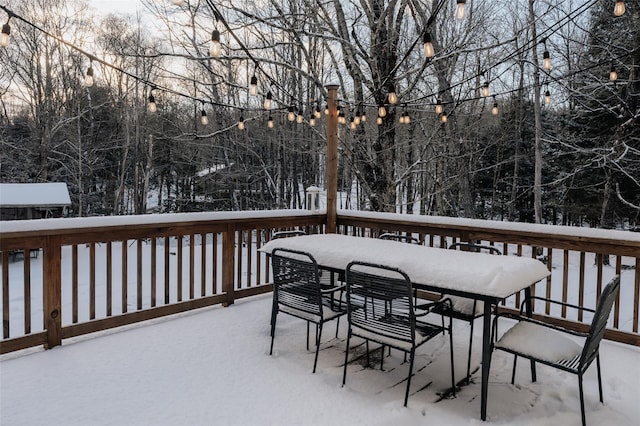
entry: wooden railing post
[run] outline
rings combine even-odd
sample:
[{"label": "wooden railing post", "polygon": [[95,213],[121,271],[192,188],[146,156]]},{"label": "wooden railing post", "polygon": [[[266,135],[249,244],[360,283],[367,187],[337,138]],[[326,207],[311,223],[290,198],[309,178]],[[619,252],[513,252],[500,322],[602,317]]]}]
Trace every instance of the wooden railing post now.
[{"label": "wooden railing post", "polygon": [[46,346],[47,349],[60,345],[62,340],[61,323],[62,314],[61,309],[61,245],[59,237],[48,237],[43,252],[44,252],[43,279],[44,327],[47,333]]},{"label": "wooden railing post", "polygon": [[234,291],[235,240],[236,229],[234,225],[228,224],[226,232],[223,233],[222,251],[222,290],[226,295],[226,301],[223,306],[228,306],[234,303],[235,296]]},{"label": "wooden railing post", "polygon": [[327,144],[326,167],[326,205],[327,214],[326,233],[335,233],[337,220],[337,191],[338,169],[338,124],[337,97],[338,85],[327,85],[328,95],[328,104],[329,114],[327,120]]}]

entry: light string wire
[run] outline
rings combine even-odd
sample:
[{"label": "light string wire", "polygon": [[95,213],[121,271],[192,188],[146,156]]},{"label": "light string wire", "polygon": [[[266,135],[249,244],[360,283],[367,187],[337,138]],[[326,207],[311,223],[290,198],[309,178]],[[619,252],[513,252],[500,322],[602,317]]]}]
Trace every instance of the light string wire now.
[{"label": "light string wire", "polygon": [[[4,5],[0,5],[10,18],[14,18],[32,27],[47,36],[84,55],[90,60],[128,76],[146,85],[153,90],[158,90],[191,100],[198,103],[239,110],[266,112],[263,108],[242,107],[193,96],[148,80],[96,56],[66,40],[53,34],[36,24],[17,14]],[[255,72],[260,71],[267,79],[272,86],[276,86],[297,105],[303,105],[308,103],[296,98],[264,70],[260,65],[260,59],[256,58],[246,46],[233,31],[212,0],[205,0],[216,20],[224,26],[234,39],[249,60],[253,61],[255,68]],[[539,40],[545,40],[591,8],[599,0],[590,0],[542,31],[539,36]],[[393,69],[393,73],[409,58],[414,48],[421,40],[423,33],[428,30],[447,0],[441,0],[435,7],[423,28],[400,60]],[[433,106],[431,102],[427,103],[421,102],[426,99],[441,94],[440,90],[419,97],[400,102],[403,107],[419,111],[421,106]],[[509,61],[525,51],[530,49],[535,40],[528,40],[525,44],[508,55],[485,69],[493,69]],[[637,48],[632,51],[614,58],[607,59],[585,68],[574,71],[561,77],[566,78],[600,66],[612,59],[620,59],[635,52]],[[450,86],[448,90],[455,89],[475,79],[481,75],[474,75]],[[365,107],[378,108],[376,103],[366,103],[376,94],[370,93],[364,102],[358,102],[358,106]],[[500,97],[511,94],[522,89],[518,88],[492,93],[492,97]],[[155,57],[166,56],[178,56],[193,60],[203,60],[189,55],[181,55],[161,53],[155,55],[146,55]],[[482,96],[456,100],[453,110],[463,103],[484,98]],[[512,38],[482,50],[488,50],[507,43],[512,43],[516,38]],[[356,107],[356,103],[343,99],[338,100],[347,107]],[[288,106],[273,108],[269,110],[274,112],[287,110]],[[383,89],[390,81],[388,76],[382,84]],[[547,77],[557,82],[559,77],[552,78],[547,71]],[[440,59],[436,57],[426,61],[432,63]],[[534,86],[531,84],[524,87],[529,88]]]}]

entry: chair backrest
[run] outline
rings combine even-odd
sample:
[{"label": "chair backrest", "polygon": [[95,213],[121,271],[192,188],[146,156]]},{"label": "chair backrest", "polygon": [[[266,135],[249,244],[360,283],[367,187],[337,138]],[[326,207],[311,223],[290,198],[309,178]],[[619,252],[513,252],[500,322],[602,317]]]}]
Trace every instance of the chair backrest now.
[{"label": "chair backrest", "polygon": [[314,258],[308,253],[295,250],[276,248],[271,254],[274,284],[274,302],[297,310],[322,317],[322,302],[318,267]]},{"label": "chair backrest", "polygon": [[288,237],[306,235],[306,232],[302,230],[289,230],[287,231],[277,231],[272,234],[272,239],[286,238]]},{"label": "chair backrest", "polygon": [[603,290],[598,301],[597,305],[583,350],[580,361],[580,363],[585,369],[598,354],[599,345],[604,335],[607,322],[615,300],[619,292],[620,282],[620,275],[616,275],[609,282]]},{"label": "chair backrest", "polygon": [[415,318],[411,282],[407,274],[396,268],[364,262],[354,261],[348,265],[346,271],[348,316],[351,325],[371,333],[407,342],[413,342],[415,335]]},{"label": "chair backrest", "polygon": [[461,250],[475,252],[484,252],[497,255],[502,255],[501,251],[495,247],[487,245],[483,245],[467,242],[456,242],[458,243],[453,243],[447,248],[454,250],[458,249]]},{"label": "chair backrest", "polygon": [[410,235],[405,235],[397,233],[387,233],[389,232],[381,234],[377,237],[380,239],[391,240],[416,244],[420,244],[420,241],[416,238]]}]

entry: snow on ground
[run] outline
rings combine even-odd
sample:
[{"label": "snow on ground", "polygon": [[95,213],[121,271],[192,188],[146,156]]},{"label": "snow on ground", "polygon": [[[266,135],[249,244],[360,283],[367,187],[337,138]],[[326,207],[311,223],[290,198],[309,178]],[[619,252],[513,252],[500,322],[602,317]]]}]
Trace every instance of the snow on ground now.
[{"label": "snow on ground", "polygon": [[[462,387],[455,399],[438,400],[438,392],[446,388],[449,379],[447,336],[437,338],[419,348],[408,407],[402,407],[407,367],[397,350],[385,359],[385,371],[364,367],[362,359],[349,364],[346,387],[341,387],[346,321],[341,322],[338,340],[332,322],[325,328],[317,373],[312,375],[313,351],[305,350],[305,322],[285,315],[279,315],[273,356],[269,356],[269,336],[270,294],[238,301],[228,308],[214,307],[80,338],[48,351],[37,349],[3,356],[0,365],[0,425],[272,425],[408,425],[415,424],[460,425],[580,425],[577,376],[538,366],[538,383],[531,383],[527,363],[520,362],[515,386],[510,384],[512,357],[502,352],[494,352],[489,387],[488,417],[486,424],[480,420],[480,380],[476,372],[473,384]],[[640,416],[640,349],[605,341],[601,349],[605,405],[599,404],[595,364],[585,375],[585,399],[588,424],[633,425]],[[464,375],[468,325],[456,322],[454,334],[457,381]],[[475,335],[473,365],[478,366],[480,335]]]}]

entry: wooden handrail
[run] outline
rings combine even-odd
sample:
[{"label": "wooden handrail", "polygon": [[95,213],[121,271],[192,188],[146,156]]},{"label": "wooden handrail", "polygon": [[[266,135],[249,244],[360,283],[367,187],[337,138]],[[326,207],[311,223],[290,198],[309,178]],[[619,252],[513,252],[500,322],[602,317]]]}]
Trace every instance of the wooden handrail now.
[{"label": "wooden handrail", "polygon": [[[42,344],[49,348],[58,345],[66,338],[216,304],[231,305],[236,299],[271,291],[269,262],[258,250],[276,230],[304,229],[306,233],[326,232],[327,216],[303,210],[201,213],[3,222],[1,231],[3,331],[0,354]],[[638,321],[640,298],[640,234],[629,232],[437,217],[349,211],[337,211],[337,232],[373,238],[385,231],[406,233],[419,239],[422,244],[444,248],[454,241],[478,241],[495,245],[506,255],[521,255],[544,258],[550,268],[562,268],[545,282],[537,284],[540,294],[562,294],[563,301],[572,296],[580,305],[593,306],[607,274],[623,272],[626,296],[614,306],[613,323],[607,337],[619,341],[639,346]],[[587,318],[567,318],[565,311],[554,312],[550,306],[541,306],[536,312],[544,318],[578,328],[582,327]],[[8,273],[14,251],[27,256],[21,267],[23,282],[9,285],[9,280],[16,275]],[[21,287],[25,296],[22,306],[16,307],[10,293]],[[589,274],[584,273],[593,257],[595,283],[586,284]],[[501,308],[508,309],[520,303],[520,294]],[[42,312],[42,321],[31,321],[32,313]],[[632,317],[631,323],[621,324],[620,314]],[[616,256],[610,267],[605,264],[606,255]],[[43,255],[35,260],[27,258],[34,251]],[[63,267],[72,269],[72,274],[63,274]],[[104,278],[95,271],[106,269]],[[121,250],[122,256],[113,256],[115,250]],[[576,263],[569,269],[570,258]],[[10,313],[14,307],[21,314]],[[37,294],[41,285],[45,292]]]}]

